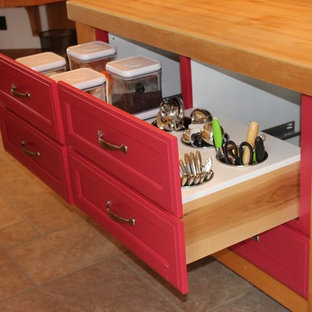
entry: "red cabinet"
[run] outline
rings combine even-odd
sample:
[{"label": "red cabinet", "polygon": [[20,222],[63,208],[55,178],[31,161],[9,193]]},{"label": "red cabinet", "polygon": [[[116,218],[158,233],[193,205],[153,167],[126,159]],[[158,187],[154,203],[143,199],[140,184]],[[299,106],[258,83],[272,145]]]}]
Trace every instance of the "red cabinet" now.
[{"label": "red cabinet", "polygon": [[2,55],[0,56],[0,103],[8,109],[15,113],[42,132],[59,143],[64,143],[64,134],[62,121],[60,111],[60,105],[57,94],[57,86],[55,82],[47,77],[40,74]]},{"label": "red cabinet", "polygon": [[303,296],[307,298],[308,292],[309,253],[309,238],[294,230],[284,225],[261,234],[258,236],[259,240],[248,240],[233,247],[233,250],[260,268]]},{"label": "red cabinet", "polygon": [[58,95],[56,82],[47,77],[32,70],[3,55],[0,55],[0,87],[1,127],[5,149],[39,177],[56,192],[69,202],[72,202],[72,198],[71,181],[69,175],[67,149],[61,115],[60,104]]},{"label": "red cabinet", "polygon": [[157,272],[176,287],[183,293],[187,293],[187,284],[183,222],[165,211],[163,211],[152,202],[145,198],[122,182],[81,157],[74,152],[71,152],[69,157],[71,174],[73,179],[74,199],[76,205],[120,241]]},{"label": "red cabinet", "polygon": [[135,189],[175,216],[182,217],[181,189],[179,178],[177,138],[166,133],[116,108],[65,84],[60,83],[59,90],[62,105],[67,143],[75,150]]},{"label": "red cabinet", "polygon": [[[58,83],[19,64],[3,55],[0,59],[0,86],[1,126],[4,144],[6,149],[58,193],[69,201],[74,203],[124,244],[138,256],[183,293],[187,293],[186,254],[187,240],[191,241],[194,250],[192,261],[207,255],[205,242],[210,240],[214,245],[214,251],[251,236],[247,226],[238,240],[232,241],[229,235],[234,226],[228,217],[230,207],[225,207],[221,191],[194,199],[183,206],[189,208],[183,213],[182,196],[179,175],[179,154],[177,138],[106,103],[64,83]],[[260,243],[248,241],[232,247],[235,251],[275,277],[283,283],[302,295],[307,295],[309,239],[303,234],[290,227],[282,226],[260,235]],[[273,206],[277,203],[279,212],[283,214],[285,200],[279,196],[283,193],[284,184],[282,182],[276,199],[272,193],[273,202],[270,213],[264,219],[268,225],[264,229],[261,220],[238,207],[233,212],[238,220],[241,215],[260,232],[289,220],[269,222],[275,214]],[[262,190],[267,177],[238,183],[238,188],[246,189],[242,185],[257,183],[253,191]],[[235,185],[226,189],[229,203],[235,198]],[[221,209],[209,212],[210,203],[220,203]],[[297,203],[298,195],[287,208],[295,211],[298,207]],[[207,231],[205,227],[214,224],[214,220],[218,235],[212,231]],[[309,202],[300,213],[306,219]],[[288,177],[287,170],[281,170],[282,179]],[[191,230],[185,234],[183,220]],[[218,224],[220,220],[225,224],[220,233]],[[222,246],[216,241],[215,236],[222,239]],[[215,181],[220,181],[220,176],[215,172]],[[292,218],[299,216],[297,212]],[[308,189],[306,195],[310,194]]]},{"label": "red cabinet", "polygon": [[71,202],[71,193],[69,171],[67,157],[67,147],[59,145],[20,119],[12,113],[3,109],[0,110],[1,120],[1,130],[3,138],[3,142],[5,149],[9,152],[24,165],[34,173],[56,192],[64,198]]}]

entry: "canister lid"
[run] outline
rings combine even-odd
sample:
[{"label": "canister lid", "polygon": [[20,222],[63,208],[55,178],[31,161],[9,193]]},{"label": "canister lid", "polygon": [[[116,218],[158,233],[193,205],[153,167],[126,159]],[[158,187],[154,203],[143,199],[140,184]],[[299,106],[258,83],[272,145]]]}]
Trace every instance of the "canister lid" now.
[{"label": "canister lid", "polygon": [[102,85],[105,83],[106,79],[104,75],[92,69],[86,68],[78,68],[80,69],[76,69],[58,74],[57,74],[50,76],[50,78],[55,80],[56,81],[63,81],[79,89],[83,90],[92,88],[97,86]]},{"label": "canister lid", "polygon": [[138,76],[144,75],[158,71],[161,69],[161,65],[159,61],[143,56],[135,56],[113,61],[106,63],[106,69],[107,71],[125,78],[130,78]]},{"label": "canister lid", "polygon": [[56,69],[64,67],[66,64],[66,59],[61,56],[55,53],[51,52],[41,52],[43,53],[34,54],[29,56],[18,58],[17,57],[16,61],[25,65],[38,72],[45,72]]},{"label": "canister lid", "polygon": [[68,47],[66,51],[68,56],[71,56],[83,62],[85,62],[97,59],[105,58],[114,55],[116,52],[116,48],[104,42],[100,41],[92,41],[94,42],[89,42],[73,46]]}]

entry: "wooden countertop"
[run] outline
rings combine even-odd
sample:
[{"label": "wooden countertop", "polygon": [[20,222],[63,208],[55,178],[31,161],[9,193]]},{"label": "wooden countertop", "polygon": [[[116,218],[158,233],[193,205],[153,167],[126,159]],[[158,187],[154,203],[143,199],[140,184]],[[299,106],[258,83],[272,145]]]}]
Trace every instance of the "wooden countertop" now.
[{"label": "wooden countertop", "polygon": [[38,6],[52,3],[59,2],[63,2],[66,0],[0,0],[0,8],[8,7],[12,7],[31,6]]},{"label": "wooden countertop", "polygon": [[165,49],[193,59],[215,65],[312,96],[312,0],[306,0],[210,0],[199,0],[195,1],[177,0],[129,0],[122,2],[115,0],[68,0],[67,5],[69,19],[119,35]]}]

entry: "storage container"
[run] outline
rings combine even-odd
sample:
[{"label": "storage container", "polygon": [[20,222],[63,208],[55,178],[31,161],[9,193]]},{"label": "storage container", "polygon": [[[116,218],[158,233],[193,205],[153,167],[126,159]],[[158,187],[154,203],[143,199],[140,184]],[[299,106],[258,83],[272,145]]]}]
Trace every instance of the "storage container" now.
[{"label": "storage container", "polygon": [[69,65],[71,70],[83,67],[88,67],[100,72],[104,71],[106,63],[115,59],[116,55],[116,48],[104,42],[100,41],[92,41],[94,42],[89,42],[69,47],[66,50],[69,61]]},{"label": "storage container", "polygon": [[49,76],[66,71],[66,62],[65,58],[53,52],[44,52],[36,54],[35,54],[28,56],[17,58],[16,61],[24,65],[29,67],[34,70],[43,74]]},{"label": "storage container", "polygon": [[152,109],[159,106],[162,100],[161,81],[161,65],[159,61],[143,56],[134,56],[106,63],[106,69],[107,73],[110,77],[109,82],[109,91],[107,100],[112,104],[129,113],[133,114]]},{"label": "storage container", "polygon": [[106,101],[105,91],[106,79],[104,75],[92,69],[88,68],[81,68],[77,69],[58,74],[54,75],[50,77],[56,81],[63,81],[81,90],[85,91],[90,94],[105,101]]}]

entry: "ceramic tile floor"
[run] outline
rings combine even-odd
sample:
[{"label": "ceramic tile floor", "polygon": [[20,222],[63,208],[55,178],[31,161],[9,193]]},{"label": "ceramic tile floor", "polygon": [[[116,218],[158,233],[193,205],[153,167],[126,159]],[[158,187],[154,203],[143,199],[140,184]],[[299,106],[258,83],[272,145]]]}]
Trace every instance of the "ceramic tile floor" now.
[{"label": "ceramic tile floor", "polygon": [[181,311],[204,312],[208,311],[215,312],[247,311],[258,312],[281,312],[287,310],[216,261],[208,257],[188,266],[189,293],[186,297],[181,295],[95,224],[76,208],[67,204],[37,178],[5,152],[0,141],[0,312],[136,312],[140,311],[151,312],[172,312]]}]

